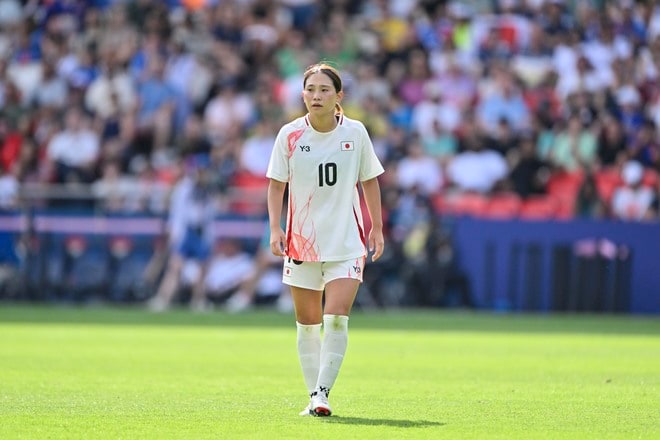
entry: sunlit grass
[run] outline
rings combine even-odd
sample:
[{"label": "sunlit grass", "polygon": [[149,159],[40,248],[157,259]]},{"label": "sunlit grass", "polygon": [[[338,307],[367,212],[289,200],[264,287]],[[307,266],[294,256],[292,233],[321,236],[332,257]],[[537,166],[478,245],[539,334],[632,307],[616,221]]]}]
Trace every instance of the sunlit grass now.
[{"label": "sunlit grass", "polygon": [[660,321],[651,318],[629,317],[502,315],[420,311],[355,313],[350,320],[349,352],[330,399],[336,415],[323,419],[298,417],[306,398],[295,349],[295,328],[292,316],[262,311],[235,316],[216,312],[199,316],[182,310],[157,315],[136,309],[88,309],[0,306],[0,438],[131,439],[275,438],[353,439],[446,438],[559,439],[660,438]]}]

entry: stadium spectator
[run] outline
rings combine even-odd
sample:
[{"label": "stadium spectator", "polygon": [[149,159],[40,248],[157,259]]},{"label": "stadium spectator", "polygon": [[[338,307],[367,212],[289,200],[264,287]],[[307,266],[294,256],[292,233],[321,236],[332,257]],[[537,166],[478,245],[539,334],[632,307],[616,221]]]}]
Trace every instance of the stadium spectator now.
[{"label": "stadium spectator", "polygon": [[[187,262],[188,270],[183,273],[191,272],[190,283],[192,287],[191,303],[196,311],[204,311],[209,309],[213,303],[224,303],[238,295],[238,289],[249,280],[255,271],[253,258],[251,254],[246,251],[239,239],[228,237],[221,237],[216,240],[206,268],[201,267],[198,261],[191,260]],[[197,277],[203,277],[203,282],[197,282]]]},{"label": "stadium spectator", "polygon": [[432,195],[438,192],[444,183],[444,179],[440,164],[436,159],[426,154],[420,142],[419,138],[414,138],[409,140],[408,146],[405,157],[399,161],[397,168],[397,182],[400,188],[404,190],[409,190],[417,187],[417,191],[426,196]]},{"label": "stadium spectator", "polygon": [[[556,121],[561,119],[562,109],[563,104],[560,100],[556,92],[556,85],[557,75],[554,71],[548,70],[538,81],[538,83],[531,83],[526,86],[523,92],[524,100],[532,115],[532,119],[537,119],[539,123],[546,125],[551,125]],[[534,120],[530,125],[534,126]]]},{"label": "stadium spectator", "polygon": [[608,214],[608,208],[605,202],[600,195],[597,188],[594,177],[592,173],[588,173],[584,178],[579,188],[575,202],[574,213],[574,218],[593,219],[604,219]]},{"label": "stadium spectator", "polygon": [[96,205],[100,211],[111,213],[114,212],[127,212],[126,200],[134,189],[130,178],[121,173],[121,165],[115,161],[108,161],[102,164],[101,176],[92,184],[91,189],[93,195],[96,199]]},{"label": "stadium spectator", "polygon": [[240,148],[240,154],[239,165],[240,169],[256,176],[264,176],[266,173],[270,156],[275,139],[275,135],[271,121],[265,119],[256,123],[251,133]]},{"label": "stadium spectator", "polygon": [[95,178],[95,169],[100,153],[100,140],[97,132],[92,129],[90,118],[79,108],[73,107],[66,112],[62,129],[52,137],[47,146],[47,157],[54,165],[55,171],[54,180],[59,183],[91,183]]},{"label": "stadium spectator", "polygon": [[274,57],[274,63],[276,64],[279,76],[283,82],[283,93],[284,109],[288,115],[299,111],[300,105],[298,91],[302,73],[305,67],[312,64],[316,55],[306,43],[306,34],[296,29],[292,29],[284,38],[283,43],[275,50]]},{"label": "stadium spectator", "polygon": [[43,65],[41,83],[40,87],[35,91],[34,104],[38,107],[51,109],[55,111],[62,111],[67,104],[69,99],[69,89],[65,80],[57,75],[54,62],[44,60]]},{"label": "stadium spectator", "polygon": [[607,104],[606,92],[600,92],[594,93],[583,90],[568,95],[564,102],[564,111],[567,118],[571,115],[577,115],[582,123],[584,127],[597,129],[594,125],[597,121],[599,116],[610,112],[611,105]]},{"label": "stadium spectator", "polygon": [[200,154],[209,154],[211,151],[211,144],[207,136],[205,135],[203,121],[200,115],[196,113],[192,113],[187,117],[182,130],[178,132],[174,140],[174,148],[177,153],[184,157]]},{"label": "stadium spectator", "polygon": [[[616,117],[621,121],[628,139],[634,139],[638,130],[643,124],[645,119],[641,104],[641,97],[635,85],[629,83],[618,88],[615,92],[615,97],[617,105]],[[624,76],[630,74],[624,71],[620,76]]]},{"label": "stadium spectator", "polygon": [[506,120],[509,124],[514,132],[519,132],[530,127],[530,114],[521,92],[511,71],[500,64],[497,68],[492,69],[492,77],[490,83],[491,89],[483,91],[475,110],[479,123],[487,135],[493,135],[497,130],[497,126],[501,120]]},{"label": "stadium spectator", "polygon": [[648,220],[652,218],[653,213],[651,207],[653,202],[654,194],[653,190],[644,184],[642,180],[644,172],[643,166],[638,161],[628,161],[623,166],[621,170],[621,176],[623,181],[623,185],[616,188],[612,196],[611,207],[614,218],[626,221],[633,221]]},{"label": "stadium spectator", "polygon": [[634,136],[628,146],[628,158],[638,162],[645,167],[660,169],[660,143],[658,139],[656,127],[653,121],[646,119]]},{"label": "stadium spectator", "polygon": [[253,258],[253,269],[240,284],[226,302],[226,310],[230,313],[239,313],[250,309],[254,306],[275,304],[278,310],[282,312],[290,312],[293,308],[289,287],[281,282],[282,264],[282,259],[274,255],[270,249],[270,237],[269,228],[266,228]]},{"label": "stadium spectator", "polygon": [[399,84],[393,84],[397,89],[396,91],[406,104],[415,107],[425,99],[426,95],[424,89],[427,83],[432,77],[428,60],[428,55],[423,51],[418,49],[410,52],[407,56],[405,73]]},{"label": "stadium spectator", "polygon": [[241,7],[237,2],[227,2],[227,4],[213,9],[212,18],[209,28],[216,40],[239,47],[243,40],[242,26],[244,21],[240,11]]},{"label": "stadium spectator", "polygon": [[572,172],[581,169],[590,169],[594,166],[596,159],[597,146],[595,137],[588,127],[584,127],[581,119],[578,114],[574,114],[568,118],[566,128],[559,132],[549,154],[549,160],[554,168],[563,170],[568,172]]},{"label": "stadium spectator", "polygon": [[172,130],[177,99],[176,91],[167,82],[164,75],[165,71],[165,60],[161,55],[153,54],[148,60],[144,79],[138,82],[138,91],[136,133],[137,137],[136,144],[136,150],[150,155],[162,152],[169,147],[172,140]]},{"label": "stadium spectator", "polygon": [[367,98],[373,98],[381,105],[386,106],[390,101],[392,96],[391,87],[385,78],[379,75],[378,68],[374,62],[368,61],[361,61],[356,68],[356,72],[350,95],[346,97],[357,106]]},{"label": "stadium spectator", "polygon": [[8,77],[8,80],[4,82],[2,95],[3,101],[3,105],[0,111],[2,117],[8,128],[14,129],[20,126],[22,122],[31,116],[31,110],[27,104],[23,102],[24,98],[22,92],[14,80]]},{"label": "stadium spectator", "polygon": [[496,188],[508,174],[509,169],[504,157],[499,152],[484,148],[484,138],[473,120],[469,125],[467,120],[463,129],[465,133],[461,138],[461,151],[447,164],[447,175],[448,189],[463,192],[474,192],[487,194]]},{"label": "stadium spectator", "polygon": [[443,102],[455,108],[460,112],[466,111],[474,104],[477,97],[477,83],[472,70],[470,70],[459,61],[456,55],[446,57],[442,66],[436,66],[435,78],[442,97]]},{"label": "stadium spectator", "polygon": [[5,210],[12,210],[18,208],[19,196],[19,182],[14,173],[4,168],[4,166],[0,165],[0,211]]},{"label": "stadium spectator", "polygon": [[47,166],[45,166],[43,161],[40,161],[38,148],[31,137],[26,137],[22,142],[20,146],[20,153],[16,161],[13,165],[16,171],[16,176],[20,184],[45,182],[47,179],[47,175],[49,171]]},{"label": "stadium spectator", "polygon": [[291,19],[291,27],[295,29],[309,30],[313,24],[315,18],[319,12],[320,7],[315,0],[281,0],[280,2],[285,8],[290,15]]},{"label": "stadium spectator", "polygon": [[98,129],[103,139],[118,137],[127,143],[133,139],[135,126],[135,112],[137,108],[138,98],[136,91],[136,85],[128,72],[114,59],[109,57],[105,62],[99,74],[92,82],[86,90],[84,99],[86,108],[97,118]]},{"label": "stadium spectator", "polygon": [[509,179],[513,190],[524,199],[532,195],[545,193],[550,171],[548,164],[537,156],[533,137],[529,136],[524,136],[521,141],[519,146],[509,158],[511,162],[510,167]]},{"label": "stadium spectator", "polygon": [[622,125],[619,120],[610,115],[606,115],[603,119],[602,123],[602,127],[598,136],[597,158],[599,167],[608,167],[615,166],[625,160],[627,145],[626,137]]},{"label": "stadium spectator", "polygon": [[433,130],[426,136],[420,139],[425,154],[437,160],[442,170],[445,166],[458,151],[458,140],[454,133],[444,129],[440,125],[439,121],[434,121]]},{"label": "stadium spectator", "polygon": [[213,145],[222,144],[226,139],[242,135],[243,130],[247,129],[254,120],[255,114],[254,102],[248,94],[242,91],[236,92],[237,83],[232,80],[225,80],[216,85],[215,91],[205,108],[204,113],[204,121],[206,134]]},{"label": "stadium spectator", "polygon": [[424,97],[418,104],[414,106],[412,117],[413,126],[416,132],[420,137],[425,138],[434,134],[436,123],[444,131],[451,132],[457,129],[460,123],[461,113],[459,106],[449,104],[442,99],[442,92],[439,84],[434,80],[429,80],[424,85]]},{"label": "stadium spectator", "polygon": [[503,118],[497,123],[496,131],[485,137],[488,149],[489,149],[499,152],[502,156],[507,157],[509,154],[517,152],[519,149],[521,134],[513,130],[507,119]]}]

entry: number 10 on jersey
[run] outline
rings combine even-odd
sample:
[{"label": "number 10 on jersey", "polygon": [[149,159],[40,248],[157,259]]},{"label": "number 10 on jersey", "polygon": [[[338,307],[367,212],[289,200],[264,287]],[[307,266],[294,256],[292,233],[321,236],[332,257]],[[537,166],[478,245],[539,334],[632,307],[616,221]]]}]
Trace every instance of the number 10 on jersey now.
[{"label": "number 10 on jersey", "polygon": [[337,181],[337,165],[333,161],[328,163],[323,163],[319,164],[318,169],[318,182],[320,187],[323,187],[324,185],[331,186],[335,185]]}]

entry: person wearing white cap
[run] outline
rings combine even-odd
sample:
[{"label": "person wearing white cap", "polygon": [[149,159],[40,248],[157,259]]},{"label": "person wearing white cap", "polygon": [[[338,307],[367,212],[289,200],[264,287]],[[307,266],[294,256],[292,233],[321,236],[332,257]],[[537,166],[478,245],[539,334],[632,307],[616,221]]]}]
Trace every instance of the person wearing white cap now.
[{"label": "person wearing white cap", "polygon": [[626,221],[636,221],[648,219],[651,212],[650,208],[654,198],[653,190],[643,184],[644,168],[638,161],[628,161],[622,166],[621,175],[624,184],[617,188],[613,194],[611,206],[611,211],[614,218]]}]

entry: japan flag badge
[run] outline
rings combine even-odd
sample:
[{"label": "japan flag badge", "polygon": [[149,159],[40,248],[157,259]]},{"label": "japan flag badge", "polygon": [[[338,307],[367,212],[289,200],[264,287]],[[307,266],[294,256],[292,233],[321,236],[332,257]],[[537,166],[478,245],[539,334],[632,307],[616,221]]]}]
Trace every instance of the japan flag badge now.
[{"label": "japan flag badge", "polygon": [[342,141],[341,144],[341,150],[344,151],[354,151],[354,141]]}]

